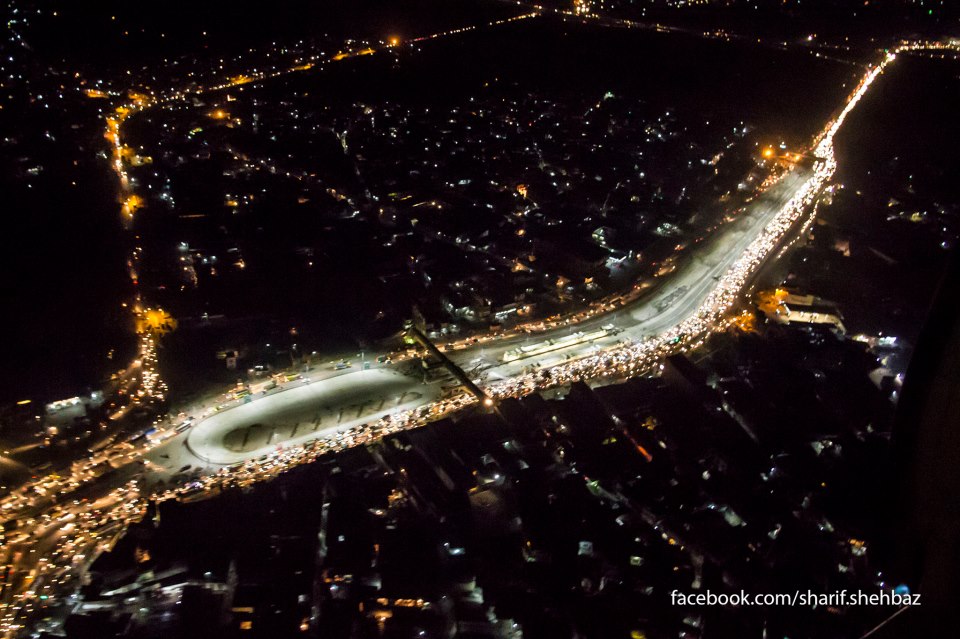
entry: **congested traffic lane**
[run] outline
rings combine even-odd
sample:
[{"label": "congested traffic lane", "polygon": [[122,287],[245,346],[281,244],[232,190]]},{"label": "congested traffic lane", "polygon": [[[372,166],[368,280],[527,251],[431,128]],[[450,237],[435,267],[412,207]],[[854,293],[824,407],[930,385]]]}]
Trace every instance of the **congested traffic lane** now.
[{"label": "congested traffic lane", "polygon": [[769,221],[757,231],[745,248],[739,253],[699,305],[679,322],[662,331],[639,342],[625,344],[617,348],[581,357],[545,370],[526,372],[490,385],[486,390],[494,398],[520,395],[582,379],[635,375],[648,370],[668,354],[698,347],[710,332],[724,325],[724,318],[737,302],[752,277],[763,263],[778,250],[784,240],[798,222],[808,223],[816,208],[815,203],[834,175],[837,167],[833,144],[834,138],[848,115],[853,110],[885,68],[896,59],[896,53],[887,53],[880,63],[869,68],[838,114],[815,139],[811,155],[817,159],[812,172]]},{"label": "congested traffic lane", "polygon": [[[472,346],[447,354],[467,371],[482,361],[482,368],[489,379],[505,379],[515,375],[532,365],[541,368],[616,346],[626,341],[641,341],[678,324],[697,309],[717,285],[719,277],[730,269],[737,259],[811,177],[811,169],[795,167],[754,202],[735,220],[714,237],[698,247],[695,253],[673,272],[663,276],[659,285],[648,294],[620,308],[599,314],[568,327],[550,329],[532,336],[528,335],[518,336],[495,343]],[[567,334],[574,330],[588,333],[612,324],[615,329],[603,337],[552,352],[548,356],[520,359],[506,364],[503,360],[504,353],[520,344],[533,345]]]}]

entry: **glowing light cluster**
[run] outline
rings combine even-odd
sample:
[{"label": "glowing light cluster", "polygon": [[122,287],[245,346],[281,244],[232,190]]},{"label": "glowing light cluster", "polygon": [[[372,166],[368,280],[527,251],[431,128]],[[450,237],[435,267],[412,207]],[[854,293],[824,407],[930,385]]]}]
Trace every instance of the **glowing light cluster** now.
[{"label": "glowing light cluster", "polygon": [[61,592],[75,581],[81,571],[89,566],[100,552],[107,550],[122,533],[127,525],[142,518],[146,505],[135,482],[115,489],[97,502],[109,504],[109,508],[97,509],[93,504],[74,501],[72,506],[52,508],[53,515],[46,517],[40,528],[49,527],[57,530],[52,548],[38,560],[27,585],[0,608],[0,633],[5,637],[17,636],[26,627],[25,620],[39,612],[45,607],[56,603]]},{"label": "glowing light cluster", "polygon": [[142,398],[149,400],[163,401],[168,387],[157,371],[157,342],[153,334],[145,333],[139,336],[139,360],[141,364],[141,388],[138,392]]}]

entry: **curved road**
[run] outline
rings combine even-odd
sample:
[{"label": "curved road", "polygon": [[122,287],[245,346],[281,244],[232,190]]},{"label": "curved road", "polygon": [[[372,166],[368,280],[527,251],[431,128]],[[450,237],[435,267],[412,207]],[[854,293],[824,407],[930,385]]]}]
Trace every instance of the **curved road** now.
[{"label": "curved road", "polygon": [[[398,411],[409,410],[436,400],[440,390],[437,384],[426,385],[390,369],[363,370],[274,392],[212,415],[190,429],[184,446],[200,460],[213,464],[231,464],[263,456],[283,447],[302,444],[315,439],[329,437]],[[243,437],[251,427],[263,426],[267,436],[260,434]]]}]

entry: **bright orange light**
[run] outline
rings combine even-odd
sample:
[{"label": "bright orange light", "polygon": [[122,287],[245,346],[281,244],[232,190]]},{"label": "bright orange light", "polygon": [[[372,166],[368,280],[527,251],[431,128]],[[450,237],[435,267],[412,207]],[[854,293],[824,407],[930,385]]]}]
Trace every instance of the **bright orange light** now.
[{"label": "bright orange light", "polygon": [[653,461],[652,455],[642,446],[640,444],[636,444],[636,448],[637,452],[641,454],[645,459],[648,463]]},{"label": "bright orange light", "polygon": [[217,109],[208,115],[215,120],[221,120],[225,119],[229,117],[228,113],[221,109]]},{"label": "bright orange light", "polygon": [[389,38],[388,43],[390,47],[395,47],[399,45],[400,43],[400,38],[395,36]]},{"label": "bright orange light", "polygon": [[176,329],[177,323],[175,319],[168,313],[162,309],[147,309],[136,316],[136,329],[139,334],[151,333],[162,335]]},{"label": "bright orange light", "polygon": [[132,217],[135,212],[144,205],[144,199],[135,194],[131,194],[124,199],[122,203],[122,211],[124,215]]},{"label": "bright orange light", "polygon": [[768,159],[773,157],[774,155],[774,151],[772,148],[768,147],[763,150],[762,154],[764,158]]}]

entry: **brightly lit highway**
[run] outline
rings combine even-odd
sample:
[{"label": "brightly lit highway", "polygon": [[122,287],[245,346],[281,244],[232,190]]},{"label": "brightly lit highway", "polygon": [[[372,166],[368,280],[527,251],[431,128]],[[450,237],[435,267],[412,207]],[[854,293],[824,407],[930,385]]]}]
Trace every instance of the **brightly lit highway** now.
[{"label": "brightly lit highway", "polygon": [[[0,552],[11,573],[0,601],[0,635],[15,636],[34,612],[61,597],[73,578],[121,533],[126,523],[143,515],[148,495],[161,500],[214,494],[225,486],[246,486],[272,477],[299,464],[418,425],[477,403],[475,396],[452,389],[447,379],[430,382],[400,372],[396,363],[319,373],[221,404],[165,420],[156,435],[133,444],[115,445],[77,461],[69,471],[36,479],[0,500],[0,521],[16,520],[20,523]],[[816,200],[836,172],[833,138],[857,103],[896,56],[893,52],[869,69],[842,107],[809,148],[820,160],[810,169],[794,168],[712,238],[700,245],[646,294],[625,304],[596,310],[572,324],[557,323],[542,331],[481,340],[448,350],[448,356],[478,381],[493,399],[516,396],[582,379],[636,374],[648,371],[667,354],[695,346],[711,331],[722,326],[757,270],[810,215]],[[144,396],[162,395],[165,388],[155,369],[156,339],[143,333],[139,361]],[[120,119],[108,123],[107,136],[120,148]],[[944,48],[938,43],[920,43],[899,49]],[[534,354],[528,357],[506,357],[521,347]],[[126,179],[118,154],[116,165],[122,185]],[[566,345],[561,348],[543,348],[549,340]],[[132,215],[134,209],[124,201],[124,215]],[[131,277],[135,277],[136,259],[131,261]]]},{"label": "brightly lit highway", "polygon": [[[647,369],[666,354],[696,345],[703,336],[722,322],[755,271],[810,209],[836,169],[832,145],[836,131],[879,73],[895,58],[892,54],[866,74],[837,118],[817,137],[812,152],[821,159],[810,169],[794,167],[716,236],[705,243],[676,270],[666,275],[651,293],[620,307],[595,313],[575,323],[538,332],[482,341],[453,348],[446,354],[494,397],[517,395],[579,379],[636,373]],[[466,392],[440,399],[439,382],[427,383],[382,371],[357,370],[269,396],[243,399],[190,427],[195,435],[176,437],[156,449],[173,460],[169,468],[193,454],[196,459],[183,465],[233,464],[223,475],[248,472],[269,458],[272,467],[286,467],[285,459],[296,460],[327,450],[353,445],[436,417],[476,400]],[[344,405],[356,409],[356,417],[344,421]],[[317,406],[330,413],[325,424]],[[416,388],[422,389],[417,397],[408,394]]]},{"label": "brightly lit highway", "polygon": [[[319,371],[285,384],[283,388],[259,391],[247,398],[234,400],[213,413],[209,408],[190,414],[193,424],[184,434],[153,450],[148,457],[155,466],[150,468],[166,479],[187,465],[191,470],[235,464],[317,439],[326,439],[391,414],[423,408],[433,404],[452,382],[447,378],[425,383],[420,376],[402,375],[389,366],[370,369],[350,369],[341,372]],[[796,167],[770,188],[719,234],[701,247],[675,271],[664,276],[655,289],[631,303],[569,325],[456,347],[445,354],[463,370],[471,373],[479,383],[510,379],[527,371],[544,369],[628,343],[641,342],[678,324],[697,310],[734,262],[810,177],[812,171]]]},{"label": "brightly lit highway", "polygon": [[[675,271],[665,276],[650,293],[622,307],[599,313],[568,328],[557,328],[534,335],[517,336],[482,348],[483,371],[490,380],[510,378],[530,368],[543,369],[602,350],[613,348],[625,342],[638,343],[664,332],[693,314],[717,285],[720,277],[732,267],[737,259],[787,204],[793,196],[811,177],[811,171],[796,167],[749,206],[741,216],[721,231],[718,236],[704,243]],[[575,331],[590,334],[611,326],[603,336],[537,357],[527,357],[509,362],[504,361],[504,354],[519,344],[536,344]],[[452,353],[451,357],[465,368],[478,356],[479,350],[475,347]]]}]

